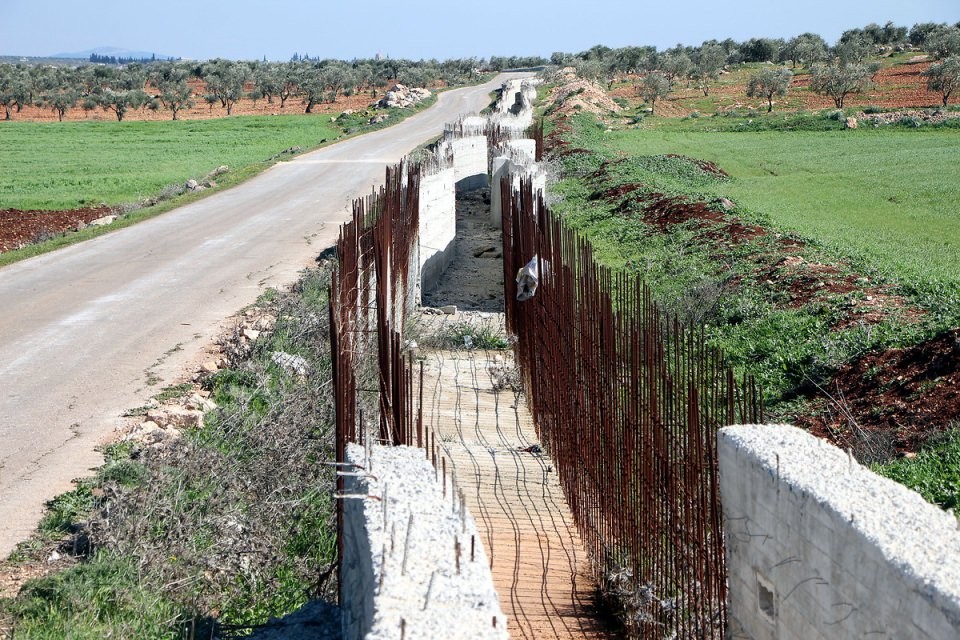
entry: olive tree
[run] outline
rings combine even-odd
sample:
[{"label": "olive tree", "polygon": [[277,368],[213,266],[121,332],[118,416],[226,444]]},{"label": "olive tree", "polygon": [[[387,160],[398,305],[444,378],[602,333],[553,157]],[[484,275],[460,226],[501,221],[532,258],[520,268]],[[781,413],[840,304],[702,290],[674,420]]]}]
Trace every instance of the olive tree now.
[{"label": "olive tree", "polygon": [[950,97],[953,92],[960,87],[960,56],[954,55],[947,58],[942,62],[932,64],[923,74],[927,79],[927,86],[930,91],[935,91],[941,95],[943,106],[947,106]]},{"label": "olive tree", "polygon": [[841,64],[848,65],[859,64],[867,57],[873,47],[872,43],[864,33],[862,29],[852,29],[844,32],[834,48],[834,57],[838,59]]},{"label": "olive tree", "polygon": [[305,113],[311,113],[314,106],[323,101],[326,89],[326,82],[322,71],[316,64],[308,63],[295,63],[299,65],[296,71],[297,75],[297,87],[305,105]]},{"label": "olive tree", "polygon": [[789,40],[781,52],[781,61],[790,61],[794,69],[800,64],[810,65],[823,60],[827,57],[828,48],[827,44],[821,36],[811,33],[804,33]]},{"label": "olive tree", "polygon": [[131,64],[122,69],[97,65],[98,66],[83,68],[81,75],[85,98],[82,105],[87,110],[99,107],[105,111],[112,112],[121,122],[131,109],[137,109],[149,103],[150,98],[143,89],[147,75],[142,65]]},{"label": "olive tree", "polygon": [[941,25],[932,31],[926,39],[925,45],[928,51],[938,59],[944,59],[954,55],[960,55],[960,27]]},{"label": "olive tree", "polygon": [[170,62],[164,62],[153,65],[148,75],[149,84],[157,91],[155,99],[167,109],[171,111],[173,120],[177,120],[179,112],[183,109],[193,106],[192,91],[188,84],[189,71],[186,67]]},{"label": "olive tree", "polygon": [[38,78],[39,97],[37,101],[38,106],[48,107],[57,114],[58,120],[62,122],[66,111],[76,105],[80,97],[78,74],[75,69],[63,67],[53,67],[46,69],[43,75]]},{"label": "olive tree", "polygon": [[671,90],[671,82],[663,73],[648,73],[643,79],[639,87],[639,92],[644,101],[650,104],[652,114],[655,109],[655,104],[657,100],[668,96]]},{"label": "olive tree", "polygon": [[870,84],[871,70],[864,64],[845,64],[841,62],[828,65],[816,65],[812,68],[810,86],[814,92],[831,97],[835,105],[839,109],[843,108],[845,99],[849,94],[860,92],[867,88]]},{"label": "olive tree", "polygon": [[784,67],[778,68],[766,68],[751,76],[748,83],[747,93],[748,97],[762,97],[768,101],[768,113],[772,111],[773,99],[776,95],[781,97],[787,94],[793,74],[790,70]]},{"label": "olive tree", "polygon": [[32,92],[32,80],[27,69],[22,65],[2,64],[0,68],[0,102],[5,108],[5,120],[11,120],[11,109],[20,112],[23,106],[29,103]]},{"label": "olive tree", "polygon": [[202,65],[200,73],[207,87],[208,94],[213,95],[227,111],[227,116],[231,115],[235,103],[243,97],[245,83],[249,74],[249,68],[244,64],[222,59],[218,59]]},{"label": "olive tree", "polygon": [[696,61],[691,76],[705,97],[709,95],[710,84],[718,79],[727,57],[726,51],[719,44],[703,43],[696,55]]}]

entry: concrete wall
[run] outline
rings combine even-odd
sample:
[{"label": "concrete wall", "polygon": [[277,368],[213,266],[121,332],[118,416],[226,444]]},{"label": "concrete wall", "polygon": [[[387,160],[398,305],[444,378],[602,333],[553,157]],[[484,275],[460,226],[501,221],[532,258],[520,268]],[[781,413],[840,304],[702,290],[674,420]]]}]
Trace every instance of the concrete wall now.
[{"label": "concrete wall", "polygon": [[534,189],[546,190],[546,175],[541,166],[534,161],[534,155],[526,153],[526,146],[519,144],[525,142],[534,143],[534,140],[516,140],[510,142],[506,149],[501,149],[500,154],[495,156],[493,160],[493,174],[491,178],[491,199],[490,222],[498,227],[502,224],[501,189],[501,179],[505,176],[509,176],[511,187],[514,191],[519,189],[521,179],[532,181]]},{"label": "concrete wall", "polygon": [[454,162],[454,178],[457,191],[467,191],[486,187],[488,183],[488,147],[486,135],[459,138],[450,140],[449,144],[452,150]]},{"label": "concrete wall", "polygon": [[345,472],[343,544],[344,548],[341,602],[344,640],[391,638],[507,639],[506,620],[499,604],[486,557],[471,514],[462,508],[448,477],[446,497],[423,450],[409,447],[372,447],[368,455],[361,446],[348,445],[347,458],[358,470]]},{"label": "concrete wall", "polygon": [[410,283],[419,281],[419,291],[431,289],[453,259],[455,252],[456,222],[455,173],[452,166],[429,175],[421,176],[420,188],[419,257],[419,280],[411,273]]},{"label": "concrete wall", "polygon": [[728,566],[731,637],[758,640],[833,640],[838,638],[903,639],[935,638],[944,640],[960,638],[960,533],[957,520],[899,484],[873,474],[847,454],[800,429],[783,425],[725,427],[718,434],[721,493]]}]

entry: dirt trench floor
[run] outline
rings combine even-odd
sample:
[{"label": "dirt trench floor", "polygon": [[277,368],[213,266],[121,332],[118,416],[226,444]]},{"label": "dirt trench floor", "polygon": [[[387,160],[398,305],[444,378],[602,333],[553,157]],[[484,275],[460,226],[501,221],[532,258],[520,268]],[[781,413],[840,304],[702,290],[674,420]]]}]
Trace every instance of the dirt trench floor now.
[{"label": "dirt trench floor", "polygon": [[503,296],[504,292],[502,257],[502,235],[499,229],[489,221],[489,189],[485,188],[457,194],[455,255],[450,265],[433,288],[423,292],[422,301],[424,307],[441,307],[454,304],[458,310],[496,312],[504,312]]}]

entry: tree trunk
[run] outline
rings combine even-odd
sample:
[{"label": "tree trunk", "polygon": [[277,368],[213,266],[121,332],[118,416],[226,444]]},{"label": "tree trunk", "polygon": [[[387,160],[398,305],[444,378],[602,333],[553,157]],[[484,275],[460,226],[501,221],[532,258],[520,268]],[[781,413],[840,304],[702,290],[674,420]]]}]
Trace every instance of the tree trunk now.
[{"label": "tree trunk", "polygon": [[768,113],[772,112],[772,95],[768,95]]}]

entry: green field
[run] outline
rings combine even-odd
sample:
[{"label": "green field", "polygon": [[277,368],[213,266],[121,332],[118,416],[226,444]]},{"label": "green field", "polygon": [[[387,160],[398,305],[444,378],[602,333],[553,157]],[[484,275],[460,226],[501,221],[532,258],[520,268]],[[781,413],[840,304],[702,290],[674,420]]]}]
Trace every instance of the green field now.
[{"label": "green field", "polygon": [[[586,114],[569,119],[568,153],[559,160],[564,179],[553,186],[554,210],[589,239],[599,260],[610,267],[637,273],[649,284],[656,300],[682,318],[704,326],[713,345],[722,349],[738,371],[755,375],[762,385],[768,406],[779,419],[793,420],[796,399],[809,397],[818,385],[824,386],[842,365],[867,352],[916,344],[960,323],[960,227],[956,219],[960,203],[960,174],[955,159],[960,151],[960,131],[951,128],[822,130],[824,117],[808,114],[809,130],[705,131],[697,120],[646,122],[640,127],[617,129]],[[804,304],[794,304],[784,282],[796,282],[802,272],[788,273],[778,267],[786,256],[777,238],[779,232],[803,242],[806,263],[835,265],[842,278],[897,294],[920,311],[914,321],[904,321],[894,304],[879,323],[860,323],[851,312],[870,294],[857,290],[832,292],[822,284]],[[696,224],[676,224],[660,230],[643,221],[643,201],[662,193],[691,202],[715,202],[722,195],[737,203],[733,216],[774,232],[723,249]],[[730,174],[729,180],[704,170],[688,158],[710,160]],[[626,200],[607,195],[628,186]]]},{"label": "green field", "polygon": [[890,277],[914,282],[944,280],[960,283],[960,129],[814,131],[710,132],[650,128],[606,133],[604,146],[611,151],[640,155],[675,153],[713,161],[734,178],[711,188],[718,194],[730,198],[743,208],[764,214],[777,227],[866,258]]},{"label": "green field", "polygon": [[333,140],[344,132],[327,117],[293,115],[280,117],[261,116],[224,118],[199,121],[103,122],[64,122],[36,123],[15,121],[0,123],[0,147],[3,151],[4,165],[0,177],[0,208],[58,210],[105,203],[112,206],[133,203],[161,192],[164,187],[204,176],[219,166],[227,164],[233,177],[264,166],[276,154],[291,147],[314,148],[324,139]]}]

